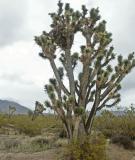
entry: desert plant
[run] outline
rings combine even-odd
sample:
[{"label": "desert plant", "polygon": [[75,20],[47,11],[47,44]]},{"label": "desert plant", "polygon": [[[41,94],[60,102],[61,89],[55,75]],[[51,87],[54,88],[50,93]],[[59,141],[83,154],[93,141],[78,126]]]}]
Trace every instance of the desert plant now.
[{"label": "desert plant", "polygon": [[26,115],[15,115],[10,118],[10,119],[6,116],[0,115],[0,133],[5,134],[6,134],[5,129],[4,130],[5,126],[8,130],[8,126],[13,126],[13,127],[17,132],[21,134],[25,134],[29,136],[34,136],[44,134],[49,134],[58,135],[59,133],[62,129],[62,124],[60,120],[55,118],[53,115],[39,116],[33,121],[30,119],[32,118]]},{"label": "desert plant", "polygon": [[42,115],[43,115],[43,111],[45,111],[46,110],[44,106],[42,106],[44,105],[39,102],[37,100],[35,103],[35,109],[33,113],[32,120],[33,120],[37,117],[35,116]]},{"label": "desert plant", "polygon": [[118,135],[120,136],[115,136],[111,138],[111,142],[115,144],[121,145],[126,149],[134,149],[134,145],[132,140],[127,136],[122,136]]},{"label": "desert plant", "polygon": [[15,139],[11,139],[4,141],[4,146],[5,150],[12,150],[12,149],[17,147],[22,144],[21,143],[19,140]]},{"label": "desert plant", "polygon": [[[121,88],[121,82],[127,75],[132,69],[135,65],[134,53],[129,54],[126,59],[121,55],[117,55],[117,64],[113,67],[111,62],[116,56],[114,49],[110,44],[112,40],[112,34],[106,31],[106,21],[100,21],[99,8],[94,8],[89,11],[84,4],[82,7],[82,11],[75,11],[71,8],[69,3],[66,3],[64,8],[63,4],[60,0],[58,3],[58,11],[55,13],[49,13],[52,19],[51,30],[48,32],[44,31],[41,35],[35,37],[35,42],[41,47],[42,51],[39,55],[45,60],[47,59],[49,61],[54,73],[55,78],[51,78],[48,85],[45,85],[45,90],[51,100],[45,102],[46,107],[48,107],[56,111],[64,125],[69,139],[77,138],[79,134],[79,130],[84,130],[85,134],[90,134],[96,112],[100,110],[105,106],[110,107],[116,105],[120,100],[120,96],[119,91]],[[73,44],[75,44],[75,35],[80,32],[85,39],[85,44],[80,47],[80,51],[72,53]],[[75,69],[78,64],[81,69],[78,74],[78,78],[76,78],[75,73]],[[91,110],[87,117],[86,113],[88,105],[91,105]],[[64,85],[64,76],[68,79],[69,84]],[[59,58],[61,64],[59,68],[56,63]]]},{"label": "desert plant", "polygon": [[96,130],[97,130],[103,133],[106,137],[111,138],[113,136],[119,135],[123,136],[127,136],[131,138],[133,141],[135,138],[135,115],[128,107],[128,109],[127,111],[123,111],[123,115],[115,115],[111,112],[109,111],[105,111],[100,115],[95,118],[93,129]]},{"label": "desert plant", "polygon": [[44,148],[44,146],[49,144],[49,140],[48,139],[39,137],[39,138],[32,139],[34,140],[30,143],[33,145],[40,145],[38,146],[42,148],[43,146]]},{"label": "desert plant", "polygon": [[16,111],[16,107],[14,106],[9,106],[9,111],[8,115],[10,119],[12,117],[10,116],[14,116],[13,115]]},{"label": "desert plant", "polygon": [[70,160],[99,160],[99,159],[103,160],[107,160],[106,151],[106,142],[105,138],[101,135],[95,136],[94,135],[90,137],[89,136],[81,137],[81,139],[77,140],[79,141],[73,140],[72,143],[68,144],[66,151],[66,157],[68,157],[67,160],[69,159]]}]

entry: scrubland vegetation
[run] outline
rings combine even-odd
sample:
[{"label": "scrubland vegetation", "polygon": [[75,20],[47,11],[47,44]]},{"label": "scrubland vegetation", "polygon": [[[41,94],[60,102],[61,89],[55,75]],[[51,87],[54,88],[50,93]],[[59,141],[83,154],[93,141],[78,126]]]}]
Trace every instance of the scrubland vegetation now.
[{"label": "scrubland vegetation", "polygon": [[58,118],[55,117],[50,115],[44,116],[38,116],[33,122],[31,116],[23,115],[17,115],[10,117],[12,118],[8,118],[8,116],[4,115],[0,115],[0,127],[1,127],[0,131],[3,135],[4,134],[9,131],[3,126],[7,126],[7,128],[13,128],[10,130],[12,130],[20,134],[24,134],[29,136],[33,136],[40,135],[46,131],[49,133],[49,132],[54,133],[59,133],[59,131],[62,127],[62,125]]},{"label": "scrubland vegetation", "polygon": [[[66,133],[63,129],[63,125],[58,117],[53,115],[49,115],[39,116],[33,121],[30,119],[33,117],[26,115],[15,115],[10,118],[6,115],[0,115],[0,152],[9,153],[9,152],[14,153],[27,153],[43,152],[47,150],[53,149],[57,149],[57,155],[60,160],[64,159],[68,160],[69,158],[73,160],[99,160],[97,159],[106,160],[113,160],[109,158],[112,150],[116,147],[125,149],[125,153],[130,151],[130,155],[135,156],[134,148],[135,132],[135,113],[130,111],[125,112],[125,114],[121,116],[116,116],[112,113],[108,111],[105,111],[100,115],[96,117],[94,123],[91,136],[83,136],[77,141],[73,141],[69,144],[66,137]],[[110,150],[107,148],[112,147]]]},{"label": "scrubland vegetation", "polygon": [[95,120],[94,126],[95,130],[101,131],[106,137],[111,138],[113,136],[121,135],[123,136],[127,136],[131,138],[131,139],[135,139],[135,112],[130,110],[126,111],[125,111],[124,115],[120,116],[116,116],[112,113],[108,111],[104,111],[101,116],[96,117]]}]

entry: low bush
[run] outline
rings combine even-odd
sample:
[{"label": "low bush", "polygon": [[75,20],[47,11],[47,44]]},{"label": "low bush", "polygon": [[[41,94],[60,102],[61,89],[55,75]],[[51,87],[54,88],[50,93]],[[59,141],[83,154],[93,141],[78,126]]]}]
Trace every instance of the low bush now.
[{"label": "low bush", "polygon": [[89,136],[83,137],[81,137],[81,139],[77,141],[73,141],[69,144],[68,145],[66,151],[67,149],[66,157],[68,157],[67,160],[100,160],[98,159],[103,160],[107,160],[106,153],[106,141],[102,135],[97,135],[99,136],[95,136],[87,137]]},{"label": "low bush", "polygon": [[103,113],[103,114],[99,116],[96,117],[94,121],[94,124],[93,129],[97,131],[97,130],[103,133],[106,137],[110,138],[115,135],[119,135],[126,136],[130,137],[132,140],[135,140],[135,113],[129,112],[129,111],[124,113],[123,115],[116,116],[112,113],[108,111],[104,112]]},{"label": "low bush", "polygon": [[121,145],[126,149],[134,149],[134,145],[133,142],[129,137],[125,136],[115,136],[111,138],[111,143],[112,143],[116,144]]},{"label": "low bush", "polygon": [[42,137],[38,138],[37,138],[31,141],[31,145],[40,145],[38,146],[42,148],[43,146],[44,148],[44,146],[49,144],[49,140],[45,138],[40,138]]},{"label": "low bush", "polygon": [[64,138],[66,139],[63,138],[61,139],[56,140],[54,144],[52,145],[55,147],[65,147],[68,143],[68,139]]},{"label": "low bush", "polygon": [[13,139],[8,140],[4,141],[4,149],[7,150],[11,150],[18,147],[20,144],[21,146],[21,142],[19,140]]}]

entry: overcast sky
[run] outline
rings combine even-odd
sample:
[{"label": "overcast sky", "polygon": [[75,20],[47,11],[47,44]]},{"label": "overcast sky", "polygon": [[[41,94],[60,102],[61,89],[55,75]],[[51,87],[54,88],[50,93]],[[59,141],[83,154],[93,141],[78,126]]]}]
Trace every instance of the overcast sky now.
[{"label": "overcast sky", "polygon": [[[48,15],[49,12],[54,12],[54,10],[57,10],[57,0],[0,0],[0,99],[8,99],[16,101],[22,104],[31,108],[34,108],[34,104],[36,100],[43,102],[46,96],[45,95],[43,89],[44,84],[47,83],[48,79],[53,76],[51,69],[48,62],[43,60],[37,54],[41,51],[34,42],[34,36],[40,34],[44,30],[49,30],[49,25],[51,21],[50,17]],[[74,9],[80,9],[82,4],[86,4],[89,9],[93,7],[99,7],[102,18],[107,21],[107,27],[108,31],[113,33],[113,44],[117,53],[125,56],[135,50],[135,1],[133,0],[63,0],[63,2],[69,2]],[[122,98],[121,105],[128,105],[134,103],[135,97],[135,71],[132,71],[123,82],[122,85],[123,88],[121,92]]]}]

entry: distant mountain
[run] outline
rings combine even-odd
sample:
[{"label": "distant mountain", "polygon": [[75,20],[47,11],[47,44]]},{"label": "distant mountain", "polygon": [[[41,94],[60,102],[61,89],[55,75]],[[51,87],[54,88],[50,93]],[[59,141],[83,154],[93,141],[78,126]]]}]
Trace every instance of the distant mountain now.
[{"label": "distant mountain", "polygon": [[[126,113],[123,111],[110,111],[113,115],[118,116],[122,116]],[[100,110],[102,111],[99,111],[95,114],[98,116],[100,116],[104,110]]]},{"label": "distant mountain", "polygon": [[125,113],[125,111],[110,111],[116,116],[123,116]]},{"label": "distant mountain", "polygon": [[9,111],[9,106],[13,106],[17,109],[16,110],[15,114],[28,114],[29,111],[32,111],[26,107],[19,104],[13,101],[5,100],[0,100],[0,112],[3,113],[8,113]]}]

